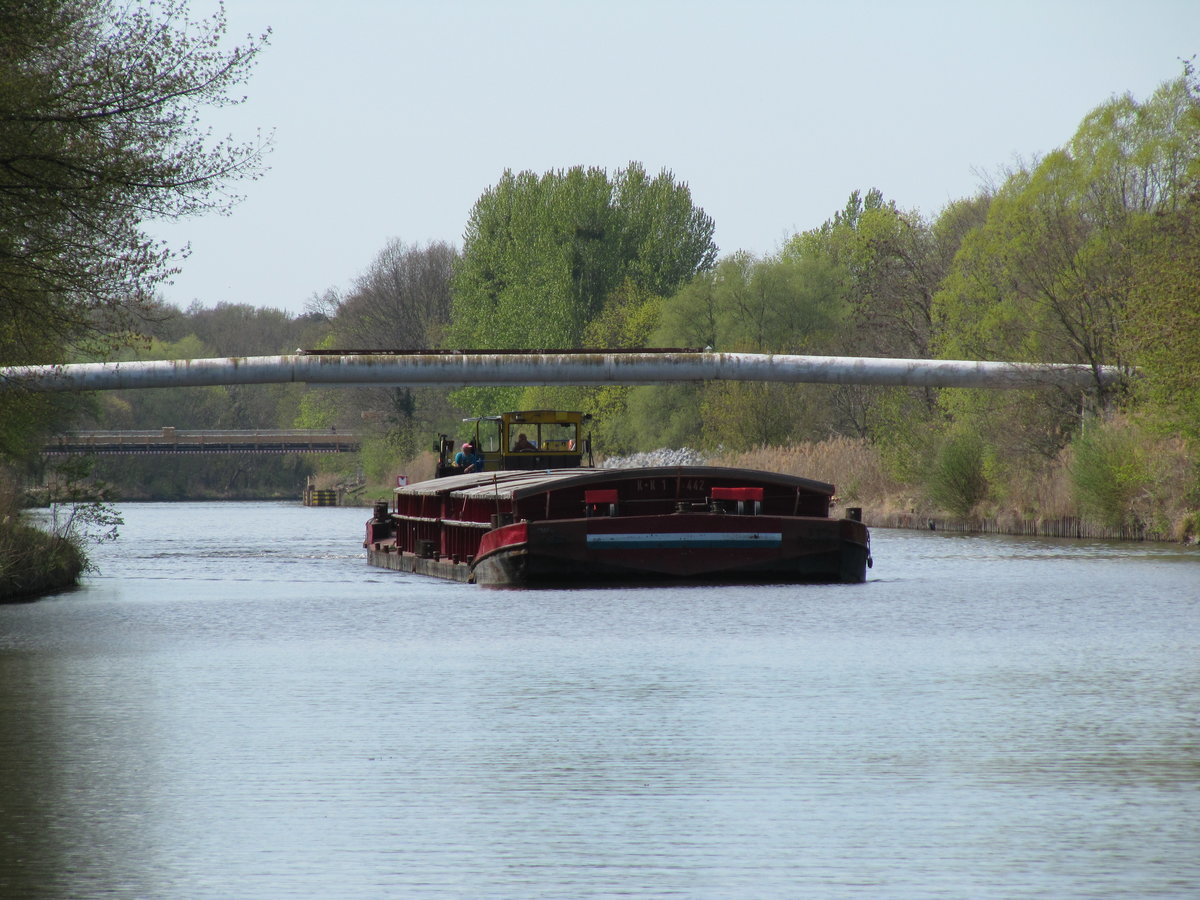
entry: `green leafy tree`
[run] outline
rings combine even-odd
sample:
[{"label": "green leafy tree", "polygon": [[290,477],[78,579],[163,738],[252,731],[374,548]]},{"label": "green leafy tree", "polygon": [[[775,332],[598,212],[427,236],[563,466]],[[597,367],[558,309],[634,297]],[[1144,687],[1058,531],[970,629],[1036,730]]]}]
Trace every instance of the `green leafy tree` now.
[{"label": "green leafy tree", "polygon": [[641,287],[631,279],[627,279],[610,294],[599,314],[590,321],[584,331],[585,346],[618,349],[634,349],[649,346],[660,324],[664,300],[662,296],[645,287]]},{"label": "green leafy tree", "polygon": [[702,443],[703,423],[701,408],[705,386],[691,383],[669,383],[636,388],[628,395],[624,436],[606,434],[605,452],[625,452],[666,447],[698,447]]},{"label": "green leafy tree", "polygon": [[[598,316],[591,321],[585,329],[584,342],[587,347],[634,349],[650,346],[660,324],[665,298],[637,286],[629,278],[612,293]],[[629,453],[639,448],[638,441],[627,420],[629,398],[636,388],[629,385],[609,385],[598,387],[577,389],[574,394],[558,394],[560,401],[569,407],[589,411],[594,417],[593,430],[596,446],[609,454]],[[533,402],[544,395],[526,390],[519,404],[531,408],[543,404]]]},{"label": "green leafy tree", "polygon": [[988,494],[988,482],[985,472],[985,444],[978,434],[963,427],[949,432],[938,447],[926,476],[926,484],[930,497],[936,505],[958,517],[967,517]]},{"label": "green leafy tree", "polygon": [[46,334],[57,347],[119,321],[171,274],[172,253],[148,239],[141,228],[147,219],[170,219],[227,208],[232,199],[225,190],[232,182],[258,173],[264,145],[209,141],[199,126],[199,110],[232,102],[228,93],[243,81],[262,44],[222,50],[225,25],[220,11],[208,23],[190,21],[180,0],[144,7],[93,0],[51,0],[41,3],[7,4],[3,17],[4,42],[0,55],[0,188],[0,292],[6,356],[23,344],[44,349]]},{"label": "green leafy tree", "polygon": [[[1093,380],[1086,390],[1046,387],[1028,391],[942,391],[938,398],[944,422],[980,435],[988,449],[988,472],[992,485],[1016,484],[1060,455],[1086,419],[1103,417],[1128,398],[1124,385],[1114,388],[1099,378],[1102,365],[1129,368],[1138,358],[1126,332],[1137,298],[1139,247],[1149,246],[1142,237],[1159,229],[1156,223],[1175,218],[1185,200],[1189,160],[1195,158],[1197,123],[1192,115],[1196,93],[1184,78],[1165,83],[1143,104],[1127,96],[1112,99],[1087,115],[1071,141],[1033,166],[1012,172],[991,199],[984,224],[967,232],[949,274],[934,299],[935,345],[940,357],[1080,363],[1092,368]],[[1171,254],[1164,231],[1157,255]],[[1154,279],[1141,279],[1149,293]],[[1143,258],[1144,274],[1152,254]]]},{"label": "green leafy tree", "polygon": [[[1182,201],[1188,160],[1195,151],[1197,125],[1187,113],[1195,101],[1186,78],[1165,83],[1146,103],[1139,103],[1129,96],[1113,99],[1088,115],[1071,141],[1031,169],[1014,172],[993,198],[985,225],[968,236],[935,303],[942,330],[939,343],[941,356],[1008,359],[1036,362],[1076,362],[1091,366],[1097,375],[1087,397],[1092,410],[1105,409],[1112,400],[1112,390],[1098,377],[1101,365],[1129,365],[1120,331],[1133,283],[1131,238],[1140,220],[1151,213],[1176,209]],[[1060,394],[1058,404],[1068,413],[1078,407],[1078,397]]]},{"label": "green leafy tree", "polygon": [[705,385],[701,395],[700,412],[702,427],[700,438],[701,446],[715,450],[742,451],[764,446],[785,444],[799,433],[806,418],[801,386],[767,382],[741,382],[723,381]]},{"label": "green leafy tree", "polygon": [[578,346],[589,323],[598,317],[613,293],[626,284],[636,290],[663,296],[714,263],[713,220],[692,204],[690,190],[665,171],[652,178],[635,162],[610,179],[603,169],[578,167],[543,174],[506,172],[498,184],[486,191],[473,208],[465,234],[462,260],[454,278],[453,321],[448,339],[456,346],[489,349],[526,348],[564,348]]},{"label": "green leafy tree", "polygon": [[[226,208],[236,199],[228,191],[238,180],[258,175],[265,142],[211,141],[199,123],[202,109],[238,102],[230,93],[245,80],[266,38],[227,50],[222,47],[225,25],[221,11],[206,21],[189,20],[184,0],[170,0],[146,6],[99,0],[47,0],[35,3],[7,3],[0,12],[0,214],[0,357],[7,363],[62,361],[74,347],[96,352],[119,343],[153,304],[153,290],[173,273],[178,254],[147,237],[142,225],[150,219],[174,219]],[[0,428],[9,431],[34,424],[7,411],[26,401],[9,392],[0,403]],[[4,440],[6,451],[21,442]]]},{"label": "green leafy tree", "polygon": [[1200,448],[1200,191],[1195,192],[1180,209],[1147,220],[1138,238],[1134,281],[1124,332],[1131,358],[1140,366],[1143,377],[1136,382],[1139,397],[1145,401],[1147,414],[1167,430],[1183,434]]},{"label": "green leafy tree", "polygon": [[[666,170],[651,178],[640,164],[633,163],[610,178],[603,169],[578,167],[538,175],[528,171],[515,174],[509,171],[477,201],[467,226],[462,257],[453,279],[453,317],[447,340],[451,346],[486,349],[537,348],[568,348],[591,342],[624,347],[640,345],[657,326],[661,299],[697,273],[710,269],[716,259],[712,219],[692,203],[690,191]],[[475,387],[455,392],[454,402],[479,414],[523,405],[526,392],[519,388]],[[620,407],[627,393],[609,391],[604,404],[610,411]]]},{"label": "green leafy tree", "polygon": [[1151,490],[1152,478],[1151,465],[1146,453],[1146,444],[1135,427],[1120,418],[1106,421],[1091,420],[1072,445],[1073,456],[1070,472],[1074,495],[1083,513],[1110,527],[1119,527],[1137,523],[1138,501]]},{"label": "green leafy tree", "polygon": [[[833,348],[848,312],[837,267],[823,256],[782,255],[760,259],[748,253],[736,253],[722,259],[713,271],[701,274],[663,303],[661,323],[655,335],[656,344],[708,347],[728,352],[819,353]],[[689,420],[699,424],[697,440],[705,446],[738,450],[793,438],[817,421],[824,427],[829,416],[813,403],[814,393],[801,386],[715,383],[701,387]],[[634,389],[647,398],[639,409],[668,409],[666,398],[672,394],[662,385]],[[655,396],[662,396],[663,402],[654,404]]]},{"label": "green leafy tree", "polygon": [[[914,358],[928,358],[933,336],[932,301],[965,235],[982,223],[990,198],[986,195],[949,205],[932,223],[916,212],[903,212],[874,187],[864,195],[857,191],[851,193],[844,208],[818,228],[796,235],[783,251],[785,257],[822,263],[828,273],[825,278],[842,296],[848,311],[831,351],[841,355]],[[839,433],[892,441],[896,427],[926,429],[941,418],[936,406],[937,391],[848,385],[829,388],[823,392],[829,429]],[[898,422],[890,412],[903,406],[908,413]],[[900,389],[912,398],[891,398]]]}]

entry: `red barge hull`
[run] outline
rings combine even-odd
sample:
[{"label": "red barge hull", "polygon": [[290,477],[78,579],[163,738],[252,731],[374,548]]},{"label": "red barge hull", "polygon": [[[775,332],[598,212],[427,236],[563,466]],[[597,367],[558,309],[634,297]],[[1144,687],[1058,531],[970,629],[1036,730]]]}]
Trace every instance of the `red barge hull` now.
[{"label": "red barge hull", "polygon": [[630,470],[579,469],[482,473],[444,478],[396,489],[392,509],[378,504],[364,540],[369,562],[376,566],[493,586],[585,585],[605,583],[742,583],[863,582],[870,562],[869,532],[857,519],[829,517],[833,486],[807,479],[749,470],[689,466]]},{"label": "red barge hull", "polygon": [[473,566],[474,580],[482,585],[566,584],[592,581],[619,582],[699,581],[770,582],[862,582],[868,553],[866,529],[859,523],[846,520],[756,517],[749,528],[731,515],[684,513],[664,516],[635,516],[610,520],[583,519],[508,525],[486,535]]}]

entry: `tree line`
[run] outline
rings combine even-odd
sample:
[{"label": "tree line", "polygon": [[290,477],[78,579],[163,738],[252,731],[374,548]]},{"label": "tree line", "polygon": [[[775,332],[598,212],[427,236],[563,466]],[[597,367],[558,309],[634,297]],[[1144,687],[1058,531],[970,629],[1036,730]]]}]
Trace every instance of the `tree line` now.
[{"label": "tree line", "polygon": [[[1087,390],[984,391],[733,383],[630,386],[437,389],[245,387],[129,392],[74,398],[8,394],[1,400],[0,450],[11,467],[27,463],[45,431],[80,421],[111,427],[334,427],[369,433],[361,464],[378,480],[464,415],[545,406],[581,408],[596,414],[596,446],[611,454],[682,445],[725,453],[844,437],[868,443],[897,481],[959,515],[1006,500],[1064,459],[1077,474],[1078,502],[1104,518],[1129,517],[1138,493],[1155,490],[1162,442],[1178,441],[1194,455],[1200,426],[1200,88],[1191,62],[1147,98],[1113,97],[1093,109],[1061,147],[1041,158],[1015,163],[978,191],[931,215],[901,208],[876,187],[850,191],[846,204],[772,253],[718,252],[712,221],[673,172],[649,173],[636,161],[615,172],[580,166],[540,173],[507,171],[481,195],[467,217],[462,244],[388,242],[347,286],[313,294],[301,316],[234,304],[176,310],[157,299],[156,288],[180,261],[142,236],[142,220],[207,212],[228,202],[230,184],[260,171],[264,143],[205,142],[195,130],[200,107],[222,102],[247,75],[266,38],[223,51],[220,16],[199,31],[180,32],[186,4],[168,2],[155,14],[95,0],[58,0],[14,13],[0,64],[0,216],[0,345],[6,362],[274,354],[304,347],[379,350],[455,347],[476,349],[676,346],[770,353],[1017,360],[1119,367],[1127,376],[1113,387],[1097,377]],[[93,75],[103,67],[123,73],[115,86]],[[189,40],[186,66],[164,65]],[[1200,482],[1190,471],[1191,505]]]}]

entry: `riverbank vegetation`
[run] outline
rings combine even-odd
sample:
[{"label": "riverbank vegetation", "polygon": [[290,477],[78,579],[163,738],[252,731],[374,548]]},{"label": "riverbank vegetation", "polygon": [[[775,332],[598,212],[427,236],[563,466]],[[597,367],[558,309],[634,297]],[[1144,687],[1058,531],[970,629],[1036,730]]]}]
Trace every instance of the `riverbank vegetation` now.
[{"label": "riverbank vegetation", "polygon": [[996,489],[987,478],[973,442],[928,461],[928,470],[918,478],[897,475],[879,446],[864,438],[836,437],[786,448],[768,447],[739,452],[720,452],[711,457],[712,464],[764,468],[835,483],[839,508],[858,507],[864,509],[864,520],[873,525],[961,530],[984,530],[996,533],[1193,542],[1200,538],[1200,515],[1197,511],[1195,458],[1182,438],[1148,433],[1128,419],[1121,419],[1062,449],[1055,458]]},{"label": "riverbank vegetation", "polygon": [[[230,184],[260,172],[265,141],[211,143],[196,129],[202,107],[224,103],[250,70],[264,41],[224,50],[221,16],[183,33],[184,1],[148,7],[62,1],[30,5],[6,31],[16,52],[0,60],[0,139],[15,161],[0,171],[0,191],[21,203],[0,208],[0,361],[6,364],[269,355],[305,348],[358,350],[685,347],[760,353],[1077,363],[1095,374],[1083,389],[962,390],[720,382],[596,387],[466,388],[239,386],[106,392],[86,397],[0,392],[0,455],[7,470],[31,485],[48,481],[38,450],[47,435],[66,428],[319,428],[361,435],[363,452],[352,456],[98,461],[94,470],[122,497],[299,496],[307,478],[389,486],[401,472],[417,478],[437,432],[464,436],[461,418],[511,408],[564,407],[591,411],[598,454],[618,455],[664,447],[696,447],[715,461],[794,472],[837,483],[843,504],[864,507],[880,520],[1010,522],[1077,520],[1122,533],[1185,540],[1196,535],[1200,487],[1200,85],[1191,63],[1144,100],[1124,95],[1101,101],[1054,152],[998,170],[977,192],[932,213],[900,208],[881,188],[848,185],[845,205],[766,256],[716,247],[713,222],[673,172],[649,173],[636,161],[615,172],[580,166],[545,172],[503,172],[468,213],[462,246],[389,240],[344,287],[314,292],[301,315],[240,304],[167,306],[154,293],[180,258],[144,238],[141,222],[226,208]],[[117,59],[122,83],[92,76]],[[1101,366],[1122,374],[1115,382],[1100,378]]]},{"label": "riverbank vegetation", "polygon": [[[23,513],[23,493],[8,479],[0,478],[0,602],[19,601],[74,584],[88,565],[86,551],[87,531],[82,522],[73,518],[63,519],[48,514],[44,526],[32,524]],[[114,529],[118,523],[114,520],[108,524]]]},{"label": "riverbank vegetation", "polygon": [[[214,140],[201,123],[202,110],[237,102],[232,93],[246,77],[266,38],[226,49],[223,11],[200,22],[189,17],[185,0],[168,0],[144,6],[99,0],[43,0],[37,3],[7,4],[2,15],[3,49],[0,53],[0,323],[0,360],[6,365],[59,363],[108,357],[122,346],[143,343],[146,330],[163,312],[154,290],[174,273],[184,251],[163,246],[146,236],[144,222],[225,211],[236,198],[230,191],[240,181],[257,177],[268,141]],[[0,462],[8,472],[27,474],[38,467],[38,450],[43,436],[76,420],[87,403],[79,398],[37,396],[10,384],[0,394]],[[55,563],[64,544],[52,535],[38,546],[23,520],[10,515],[2,525],[5,573],[37,545],[47,558],[45,572],[56,571],[69,584],[77,567]]]}]

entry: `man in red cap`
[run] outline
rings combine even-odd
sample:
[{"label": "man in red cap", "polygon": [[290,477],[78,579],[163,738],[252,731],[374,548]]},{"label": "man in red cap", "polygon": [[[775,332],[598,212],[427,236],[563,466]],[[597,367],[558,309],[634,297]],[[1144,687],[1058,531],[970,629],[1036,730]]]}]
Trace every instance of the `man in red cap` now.
[{"label": "man in red cap", "polygon": [[469,473],[483,470],[484,462],[482,456],[476,454],[473,445],[469,442],[462,444],[462,449],[456,455],[454,459],[454,465],[460,468],[463,473]]}]

